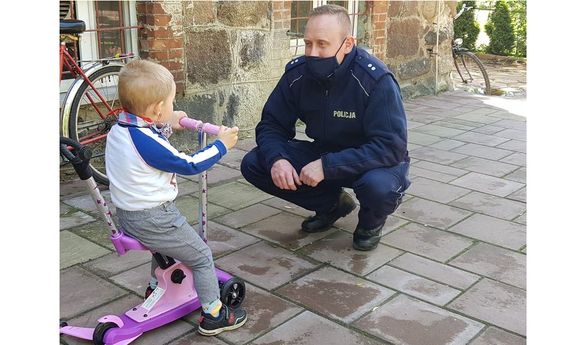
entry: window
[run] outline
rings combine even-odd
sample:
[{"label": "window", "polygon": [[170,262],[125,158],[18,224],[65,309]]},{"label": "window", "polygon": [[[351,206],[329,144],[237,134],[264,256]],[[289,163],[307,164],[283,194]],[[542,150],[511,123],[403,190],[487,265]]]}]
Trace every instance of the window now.
[{"label": "window", "polygon": [[317,0],[311,1],[291,1],[291,22],[289,34],[290,38],[290,47],[293,56],[304,55],[305,45],[302,38],[305,31],[305,25],[310,13],[313,8],[326,4],[333,4],[341,6],[347,9],[349,14],[352,26],[352,34],[357,40],[358,45],[364,45],[364,37],[366,32],[367,16],[367,8],[365,0],[349,0],[339,1]]}]

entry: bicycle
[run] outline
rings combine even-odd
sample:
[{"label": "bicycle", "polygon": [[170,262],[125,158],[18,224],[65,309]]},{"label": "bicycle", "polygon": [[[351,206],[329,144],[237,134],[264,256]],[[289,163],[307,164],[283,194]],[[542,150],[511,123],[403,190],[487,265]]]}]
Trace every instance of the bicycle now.
[{"label": "bicycle", "polygon": [[[117,116],[121,111],[118,94],[118,76],[121,68],[133,54],[124,54],[92,61],[76,61],[68,51],[66,43],[78,40],[78,36],[86,30],[84,21],[79,20],[60,20],[60,81],[61,83],[65,67],[74,79],[63,100],[60,111],[61,135],[79,142],[84,146],[89,147],[93,154],[90,164],[95,181],[108,186],[109,182],[105,172],[105,147],[107,134],[112,126],[116,122]],[[88,62],[87,66],[79,67],[81,62]]]},{"label": "bicycle", "polygon": [[[485,67],[479,58],[467,48],[462,47],[463,42],[463,38],[457,38],[452,41],[452,54],[456,70],[460,78],[452,78],[458,87],[476,93],[491,95],[491,87],[489,78]],[[463,4],[462,8],[454,17],[455,21],[463,12],[474,9],[472,7],[467,7]]]}]

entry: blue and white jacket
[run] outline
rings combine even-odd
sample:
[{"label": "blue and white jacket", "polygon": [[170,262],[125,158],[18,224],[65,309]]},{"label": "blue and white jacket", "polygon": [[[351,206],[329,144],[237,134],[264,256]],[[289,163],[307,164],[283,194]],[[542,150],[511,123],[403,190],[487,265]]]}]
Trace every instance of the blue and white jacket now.
[{"label": "blue and white jacket", "polygon": [[399,86],[392,73],[384,63],[360,48],[354,47],[328,82],[316,80],[308,71],[304,55],[290,61],[286,66],[285,72],[269,97],[262,112],[262,118],[256,128],[256,141],[269,170],[274,162],[281,158],[289,159],[286,148],[287,142],[295,137],[295,124],[298,119],[305,123],[307,136],[313,139],[320,152],[325,180],[343,179],[358,175],[375,168],[390,167],[409,160],[407,145],[407,123]]},{"label": "blue and white jacket", "polygon": [[110,189],[112,202],[117,207],[124,210],[133,211],[153,208],[167,201],[172,201],[176,198],[178,191],[176,179],[176,174],[187,175],[199,174],[214,165],[227,151],[223,142],[217,140],[199,151],[191,155],[180,152],[170,144],[166,136],[157,128],[134,115],[124,112],[119,115],[118,123],[113,126],[107,136],[105,155],[106,167],[106,173],[110,181]]}]

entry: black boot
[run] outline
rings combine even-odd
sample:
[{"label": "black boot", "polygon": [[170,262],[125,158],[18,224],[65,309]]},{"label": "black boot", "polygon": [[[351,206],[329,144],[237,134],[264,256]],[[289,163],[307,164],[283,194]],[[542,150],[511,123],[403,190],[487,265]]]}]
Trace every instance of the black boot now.
[{"label": "black boot", "polygon": [[377,246],[381,237],[382,227],[383,229],[383,224],[372,229],[364,229],[358,225],[355,230],[353,234],[353,248],[357,250],[366,251],[374,250]]},{"label": "black boot", "polygon": [[335,204],[329,212],[320,214],[318,213],[314,216],[303,221],[301,227],[304,232],[313,233],[325,231],[331,227],[339,218],[344,217],[356,208],[356,205],[352,197],[346,192],[342,191],[339,196],[338,202]]}]

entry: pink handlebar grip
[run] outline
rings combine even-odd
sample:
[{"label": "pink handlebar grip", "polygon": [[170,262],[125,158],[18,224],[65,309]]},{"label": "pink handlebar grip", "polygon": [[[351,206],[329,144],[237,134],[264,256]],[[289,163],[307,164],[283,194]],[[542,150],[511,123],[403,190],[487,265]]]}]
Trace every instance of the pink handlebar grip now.
[{"label": "pink handlebar grip", "polygon": [[219,126],[208,123],[203,123],[202,121],[193,119],[191,118],[185,117],[180,120],[180,124],[181,126],[186,128],[200,131],[200,130],[206,133],[213,135],[217,135],[219,131]]}]

